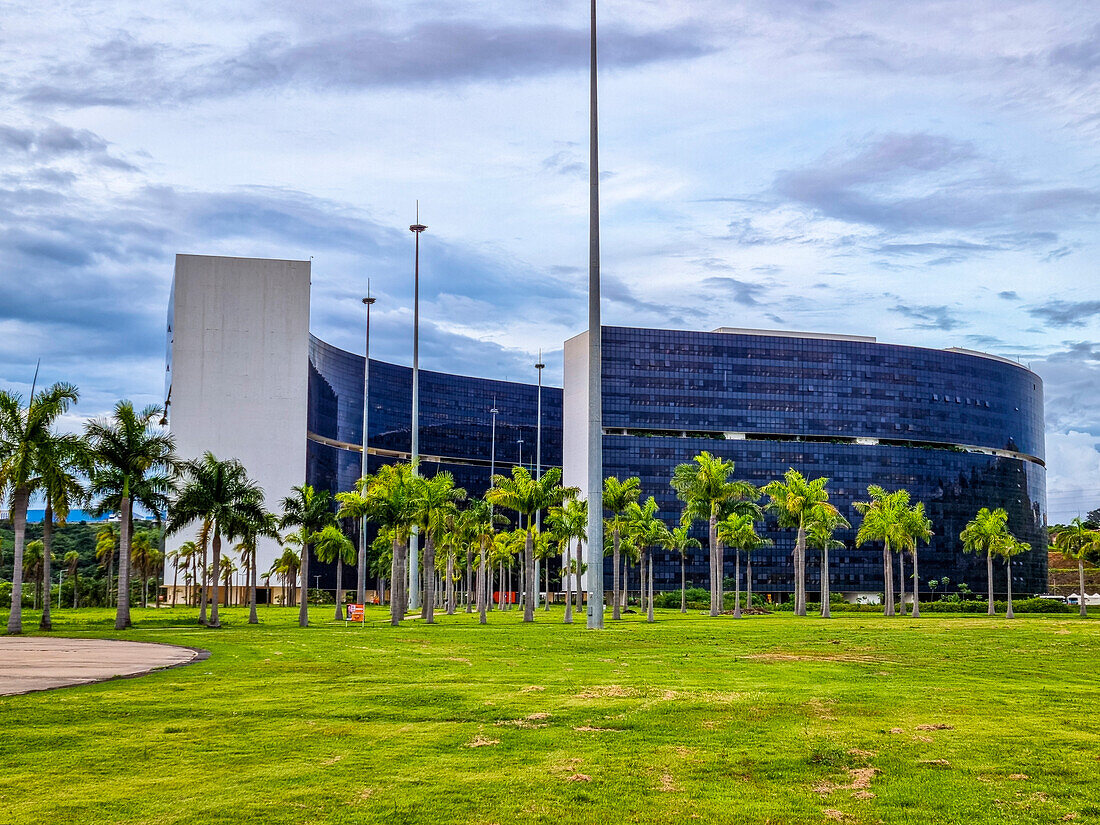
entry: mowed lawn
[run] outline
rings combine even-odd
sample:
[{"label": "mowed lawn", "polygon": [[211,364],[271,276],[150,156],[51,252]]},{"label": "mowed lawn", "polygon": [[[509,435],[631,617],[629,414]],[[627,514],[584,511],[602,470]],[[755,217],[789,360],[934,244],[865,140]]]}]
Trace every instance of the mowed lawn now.
[{"label": "mowed lawn", "polygon": [[135,610],[135,629],[116,635],[107,610],[55,611],[56,635],[115,637],[190,645],[212,651],[205,662],[144,677],[0,699],[0,822],[533,823],[701,822],[706,823],[1035,823],[1100,821],[1100,622],[1072,617],[931,617],[918,620],[843,613],[830,620],[774,615],[732,619],[660,611],[653,626],[632,615],[599,634],[561,624],[561,611],[539,612],[534,626],[522,626],[520,611],[493,612],[486,628],[466,614],[390,628],[381,609],[369,613],[366,627],[329,623],[332,607],[314,609],[315,627],[299,630],[294,609],[266,608],[259,626],[247,626],[245,610],[228,610],[221,631],[198,628],[191,609]]}]

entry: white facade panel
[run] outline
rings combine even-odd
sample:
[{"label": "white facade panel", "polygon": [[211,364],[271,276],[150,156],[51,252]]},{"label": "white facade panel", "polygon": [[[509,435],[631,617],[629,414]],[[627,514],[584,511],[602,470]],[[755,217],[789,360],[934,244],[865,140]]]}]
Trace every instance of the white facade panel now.
[{"label": "white facade panel", "polygon": [[[562,419],[563,457],[563,485],[578,487],[582,492],[580,498],[587,498],[588,482],[588,445],[587,438],[589,389],[588,384],[589,342],[588,331],[566,341],[564,345],[563,370],[563,415]],[[587,575],[581,575],[581,590],[587,590]],[[588,563],[588,549],[586,544],[582,552],[583,562]]]},{"label": "white facade panel", "polygon": [[[181,458],[192,459],[208,451],[220,459],[238,459],[265,492],[268,508],[276,511],[293,486],[305,483],[310,299],[310,262],[256,259],[177,254],[169,323],[170,426]],[[280,552],[274,540],[262,539],[257,554],[258,571],[265,572]],[[186,531],[169,539],[169,550],[195,536]]]}]

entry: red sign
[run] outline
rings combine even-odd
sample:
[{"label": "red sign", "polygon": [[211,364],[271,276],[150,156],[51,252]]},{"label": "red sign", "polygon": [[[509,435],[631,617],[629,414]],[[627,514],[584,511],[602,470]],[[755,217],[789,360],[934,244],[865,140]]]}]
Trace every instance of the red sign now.
[{"label": "red sign", "polygon": [[365,617],[364,604],[349,604],[347,607],[347,620],[352,621],[364,621]]}]

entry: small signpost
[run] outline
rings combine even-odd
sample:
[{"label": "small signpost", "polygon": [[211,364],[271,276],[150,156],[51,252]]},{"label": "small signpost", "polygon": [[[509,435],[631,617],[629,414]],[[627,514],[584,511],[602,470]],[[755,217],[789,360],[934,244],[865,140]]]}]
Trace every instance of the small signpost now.
[{"label": "small signpost", "polygon": [[345,627],[349,621],[357,621],[361,623],[361,626],[365,626],[365,606],[362,604],[347,604],[346,609]]}]

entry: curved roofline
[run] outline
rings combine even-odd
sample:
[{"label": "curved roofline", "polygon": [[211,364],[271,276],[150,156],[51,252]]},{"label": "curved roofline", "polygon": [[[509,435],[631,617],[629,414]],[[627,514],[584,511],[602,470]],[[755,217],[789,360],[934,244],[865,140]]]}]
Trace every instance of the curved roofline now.
[{"label": "curved roofline", "polygon": [[[537,388],[537,382],[527,382],[471,375],[461,373],[438,370],[431,370],[420,368],[420,372],[483,381],[489,381],[504,384],[511,384],[516,386]],[[330,343],[310,332],[310,338],[332,349],[357,358],[363,357],[357,353],[345,350]],[[412,370],[410,365],[399,364],[372,357],[370,360],[376,363]],[[561,387],[543,382],[542,389],[563,390]]]}]

